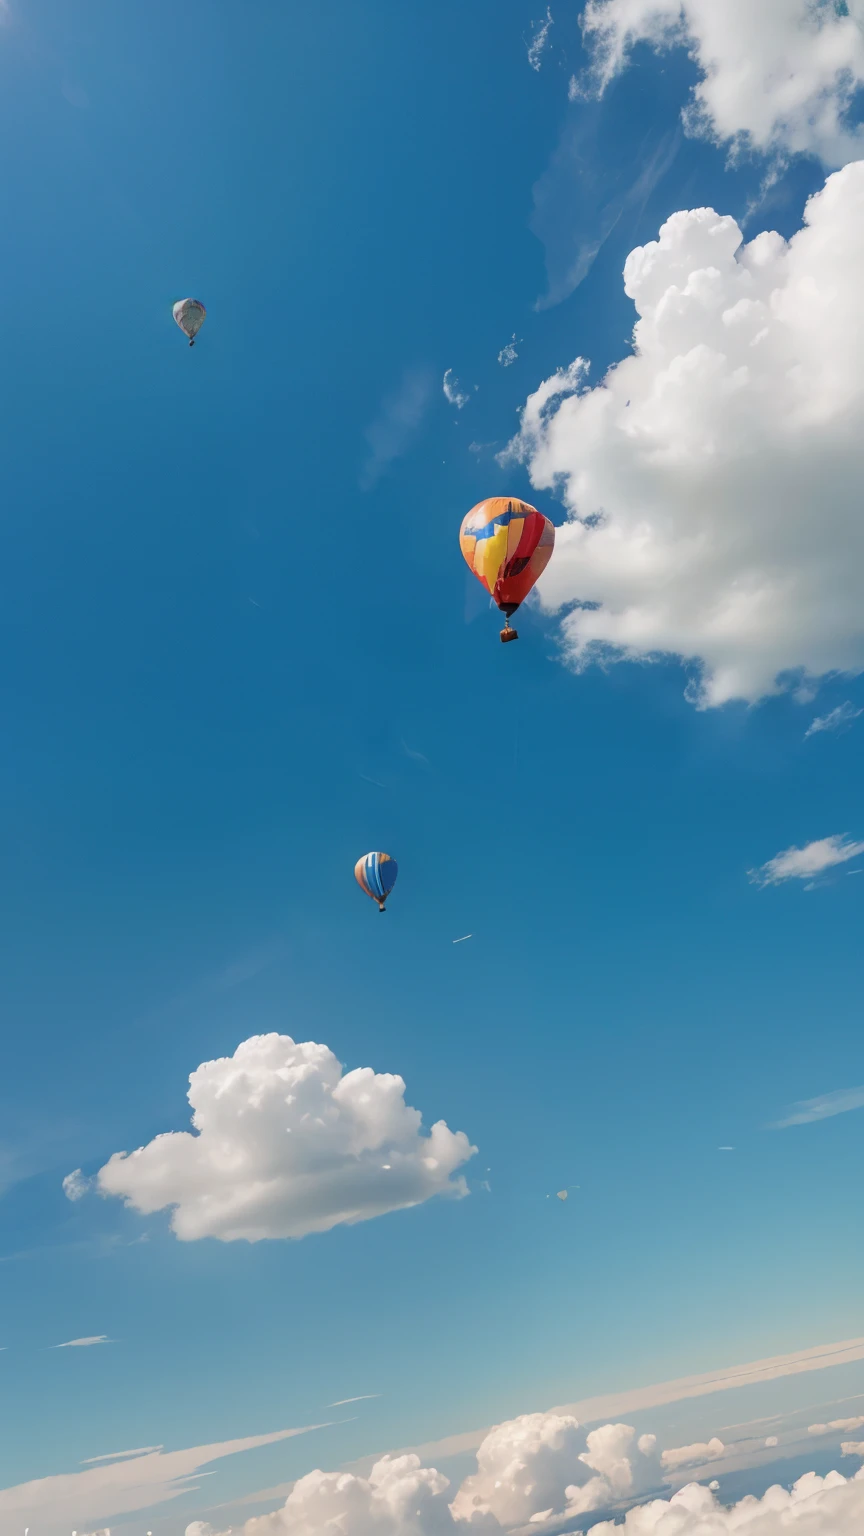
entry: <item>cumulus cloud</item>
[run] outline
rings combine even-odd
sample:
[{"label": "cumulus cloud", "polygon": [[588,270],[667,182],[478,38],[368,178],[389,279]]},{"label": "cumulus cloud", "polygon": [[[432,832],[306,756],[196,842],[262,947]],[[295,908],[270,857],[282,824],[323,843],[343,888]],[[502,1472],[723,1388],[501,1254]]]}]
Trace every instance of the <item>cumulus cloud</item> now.
[{"label": "cumulus cloud", "polygon": [[[418,1456],[410,1454],[396,1457],[384,1456],[373,1467],[367,1478],[348,1472],[325,1473],[317,1469],[297,1481],[284,1506],[277,1512],[248,1520],[242,1528],[243,1536],[320,1536],[324,1532],[338,1532],[340,1536],[442,1536],[469,1531],[467,1526],[454,1518],[448,1506],[449,1480],[435,1469],[423,1467]],[[186,1536],[232,1536],[232,1531],[216,1533],[210,1525],[196,1522],[186,1527]],[[496,1521],[480,1520],[471,1523],[471,1534],[501,1531]]]},{"label": "cumulus cloud", "polygon": [[849,112],[856,91],[864,82],[863,0],[732,0],[593,0],[589,0],[581,20],[586,43],[593,52],[593,82],[600,90],[627,65],[635,45],[643,41],[657,49],[685,47],[695,61],[701,77],[682,116],[688,132],[781,158],[800,151],[820,157],[827,166],[840,166],[861,153],[864,142],[861,126],[850,123]]},{"label": "cumulus cloud", "polygon": [[528,48],[528,61],[532,69],[538,72],[541,68],[543,54],[546,48],[553,22],[551,8],[547,7],[545,18],[541,21],[533,24],[533,36]]},{"label": "cumulus cloud", "polygon": [[406,1104],[403,1078],[362,1067],[344,1074],[340,1063],[326,1046],[273,1033],[244,1040],[233,1056],[203,1063],[189,1077],[193,1132],[167,1132],[133,1153],[115,1153],[98,1174],[99,1189],[145,1214],[173,1206],[172,1229],[182,1241],[214,1236],[224,1241],[304,1236],[416,1205],[437,1194],[460,1198],[468,1193],[465,1179],[455,1171],[476,1152],[463,1132],[452,1132],[442,1119],[423,1133],[420,1112]]},{"label": "cumulus cloud", "polygon": [[[864,1512],[864,1473],[849,1481],[834,1471],[824,1478],[810,1472],[789,1490],[774,1486],[760,1500],[749,1496],[730,1508],[714,1498],[720,1487],[716,1479],[707,1487],[691,1483],[669,1498],[643,1499],[663,1481],[654,1435],[640,1436],[627,1424],[606,1424],[587,1435],[587,1449],[579,1450],[585,1439],[574,1416],[556,1410],[520,1416],[491,1430],[478,1450],[478,1469],[454,1493],[445,1476],[424,1464],[415,1452],[380,1457],[369,1473],[313,1471],[295,1484],[282,1508],[224,1532],[198,1521],[186,1527],[186,1536],[317,1536],[329,1530],[342,1536],[501,1536],[505,1532],[560,1530],[581,1515],[616,1508],[642,1498],[621,1523],[604,1522],[591,1528],[594,1536],[752,1536],[859,1536]],[[725,1449],[718,1439],[664,1453],[663,1460],[672,1476],[684,1466],[717,1459]],[[859,1454],[862,1447],[849,1441],[849,1454]]]},{"label": "cumulus cloud", "polygon": [[585,1450],[581,1449],[585,1438],[574,1416],[552,1411],[523,1415],[493,1428],[477,1450],[478,1471],[464,1480],[452,1504],[453,1514],[466,1522],[481,1514],[494,1516],[499,1525],[508,1528],[559,1513],[568,1517],[605,1507],[662,1482],[654,1435],[637,1436],[632,1426],[611,1423],[589,1432]]},{"label": "cumulus cloud", "polygon": [[778,1129],[811,1123],[859,1108],[864,1107],[864,1086],[840,1090],[808,1100],[800,1101],[792,1105],[787,1115],[769,1128]]},{"label": "cumulus cloud", "polygon": [[836,172],[807,204],[804,226],[788,242],[776,233],[762,233],[745,246],[735,220],[704,208],[674,213],[655,240],[629,253],[623,283],[635,306],[634,354],[612,367],[598,387],[586,388],[587,363],[581,358],[541,384],[524,406],[520,432],[507,452],[527,464],[533,486],[561,492],[569,515],[538,591],[547,610],[569,609],[562,621],[563,654],[576,668],[600,660],[679,656],[698,670],[688,695],[703,708],[737,698],[753,702],[797,680],[864,671],[864,629],[859,598],[864,576],[864,522],[860,514],[860,487],[864,466],[864,380],[857,337],[864,314],[860,275],[864,262],[864,161]]},{"label": "cumulus cloud", "polygon": [[850,701],[846,701],[821,717],[815,717],[805,733],[805,739],[815,734],[842,730],[860,716],[864,710],[854,707]]},{"label": "cumulus cloud", "polygon": [[85,1177],[80,1168],[74,1170],[62,1180],[62,1188],[68,1200],[75,1203],[82,1198],[92,1187],[91,1180]]},{"label": "cumulus cloud", "polygon": [[667,1500],[655,1500],[630,1510],[622,1523],[604,1522],[592,1527],[591,1536],[710,1536],[777,1536],[859,1536],[864,1520],[864,1481],[859,1473],[852,1481],[833,1471],[823,1478],[811,1472],[798,1480],[789,1491],[775,1484],[760,1498],[746,1497],[732,1507],[720,1505],[713,1490],[697,1484],[689,1484]]},{"label": "cumulus cloud", "polygon": [[448,402],[460,410],[468,403],[470,397],[467,393],[463,392],[458,381],[455,377],[452,369],[448,368],[445,372],[442,386],[444,395]]},{"label": "cumulus cloud", "polygon": [[498,353],[498,361],[501,366],[506,368],[513,365],[516,361],[518,357],[518,344],[515,332],[511,339]]},{"label": "cumulus cloud", "polygon": [[791,879],[810,879],[829,868],[849,861],[864,852],[864,842],[854,842],[844,834],[837,834],[830,837],[814,841],[800,848],[791,847],[776,855],[762,866],[749,872],[750,881],[762,887],[779,884]]},{"label": "cumulus cloud", "polygon": [[725,1451],[725,1445],[719,1438],[714,1437],[706,1443],[696,1443],[686,1446],[663,1451],[661,1459],[664,1469],[672,1472],[691,1467],[699,1466],[722,1457]]}]

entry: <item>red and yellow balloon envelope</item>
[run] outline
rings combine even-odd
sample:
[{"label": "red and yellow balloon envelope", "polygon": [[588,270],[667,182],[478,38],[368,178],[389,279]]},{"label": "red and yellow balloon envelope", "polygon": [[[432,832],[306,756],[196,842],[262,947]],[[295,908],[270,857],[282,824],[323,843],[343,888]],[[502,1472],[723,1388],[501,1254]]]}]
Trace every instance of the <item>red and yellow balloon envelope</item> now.
[{"label": "red and yellow balloon envelope", "polygon": [[362,890],[371,898],[377,902],[381,912],[385,912],[385,901],[392,890],[398,874],[398,867],[395,860],[386,852],[371,852],[359,859],[355,866],[355,877]]},{"label": "red and yellow balloon envelope", "polygon": [[551,521],[530,505],[516,498],[494,497],[479,503],[464,518],[460,532],[460,546],[467,564],[509,621],[501,633],[501,641],[506,642],[518,638],[518,632],[510,626],[509,619],[524,600],[547,565],[554,547],[555,529]]}]

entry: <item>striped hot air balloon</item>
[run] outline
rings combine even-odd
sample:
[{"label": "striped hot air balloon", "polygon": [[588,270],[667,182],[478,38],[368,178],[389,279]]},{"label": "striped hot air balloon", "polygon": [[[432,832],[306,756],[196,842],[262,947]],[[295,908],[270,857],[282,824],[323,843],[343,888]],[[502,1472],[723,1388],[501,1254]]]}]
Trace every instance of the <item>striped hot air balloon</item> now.
[{"label": "striped hot air balloon", "polygon": [[377,902],[381,912],[385,912],[385,902],[395,884],[398,872],[396,861],[387,852],[370,852],[359,859],[355,866],[355,877],[362,890],[371,898]]},{"label": "striped hot air balloon", "polygon": [[550,520],[530,505],[516,498],[494,497],[479,503],[464,518],[460,532],[460,548],[469,567],[509,620],[500,635],[503,643],[518,638],[518,632],[510,626],[509,619],[524,600],[545,568],[553,552],[555,529]]}]

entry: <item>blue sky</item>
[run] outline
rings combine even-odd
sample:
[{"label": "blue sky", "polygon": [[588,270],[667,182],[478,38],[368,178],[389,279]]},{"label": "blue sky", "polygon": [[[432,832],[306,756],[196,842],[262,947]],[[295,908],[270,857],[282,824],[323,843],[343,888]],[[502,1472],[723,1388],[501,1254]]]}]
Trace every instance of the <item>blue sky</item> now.
[{"label": "blue sky", "polygon": [[[351,1415],[350,1422],[227,1462],[217,1475],[221,1498],[368,1455],[589,1396],[855,1336],[860,1330],[861,1226],[848,1215],[860,1113],[771,1130],[791,1105],[864,1082],[860,1034],[860,860],[760,889],[747,875],[783,850],[834,836],[861,838],[861,723],[804,737],[813,718],[864,696],[856,675],[830,676],[807,703],[792,694],[698,709],[684,695],[693,657],[567,667],[555,613],[529,605],[510,647],[458,554],[459,521],[484,495],[522,494],[560,525],[566,509],[522,462],[498,463],[531,391],[579,354],[592,359],[591,383],[626,353],[635,311],[620,282],[624,259],[675,211],[705,205],[790,238],[831,163],[794,157],[763,194],[768,156],[728,161],[727,145],[685,135],[678,116],[699,71],[685,53],[641,53],[600,100],[568,100],[568,80],[586,66],[576,8],[555,15],[539,70],[527,60],[536,15],[520,0],[257,5],[106,6],[15,0],[0,38],[4,405],[0,816],[4,1034],[2,1286],[8,1427],[0,1452],[2,1486],[77,1470],[83,1459],[133,1446],[200,1446]],[[189,1125],[188,1074],[269,1030],[326,1044],[345,1065],[401,1075],[427,1126],[442,1118],[480,1149],[462,1169],[471,1193],[296,1240],[178,1242],[164,1212],[144,1216],[94,1192],[70,1204],[61,1179]],[[383,922],[354,886],[352,867],[368,847],[396,856],[400,880]],[[117,1528],[175,1536],[203,1503],[191,1496]],[[192,353],[171,323],[171,303],[189,292],[205,301],[209,319]],[[470,397],[463,410],[447,404],[440,380],[450,367]],[[111,1344],[53,1351],[50,1345],[103,1334]],[[505,369],[497,355],[514,335],[519,356]],[[359,1394],[382,1394],[341,1411],[326,1405]]]}]

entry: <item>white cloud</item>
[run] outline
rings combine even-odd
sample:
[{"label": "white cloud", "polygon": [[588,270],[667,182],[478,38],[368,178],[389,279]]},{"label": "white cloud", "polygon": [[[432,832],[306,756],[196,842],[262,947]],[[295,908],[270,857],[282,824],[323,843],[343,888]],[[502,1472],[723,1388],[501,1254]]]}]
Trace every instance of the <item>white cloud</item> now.
[{"label": "white cloud", "polygon": [[841,1442],[841,1451],[844,1456],[851,1456],[864,1457],[864,1442]]},{"label": "white cloud", "polygon": [[403,1078],[361,1067],[343,1075],[341,1064],[326,1046],[273,1033],[244,1040],[233,1056],[203,1063],[191,1074],[189,1094],[194,1132],[169,1132],[132,1153],[116,1153],[97,1175],[101,1193],[123,1197],[128,1205],[145,1214],[173,1205],[172,1228],[182,1241],[215,1236],[224,1241],[303,1236],[417,1205],[437,1194],[460,1198],[468,1193],[464,1177],[452,1175],[476,1152],[463,1132],[453,1133],[442,1119],[423,1134],[420,1112],[406,1105]]},{"label": "white cloud", "polygon": [[[415,1454],[396,1457],[385,1456],[374,1465],[367,1478],[348,1472],[327,1473],[317,1470],[298,1480],[281,1510],[247,1521],[241,1529],[245,1536],[321,1536],[324,1531],[340,1536],[444,1536],[448,1533],[467,1532],[469,1527],[455,1520],[448,1507],[449,1480],[435,1469],[423,1467]],[[217,1536],[210,1525],[195,1522],[186,1527],[186,1536]],[[480,1520],[470,1526],[471,1533],[500,1532],[496,1521]],[[231,1536],[231,1532],[222,1532],[218,1536]]]},{"label": "white cloud", "polygon": [[533,486],[561,492],[569,519],[557,536],[555,556],[538,587],[547,610],[572,606],[561,624],[564,655],[576,668],[601,660],[678,655],[700,670],[688,693],[703,707],[737,698],[753,701],[778,690],[792,672],[809,679],[864,670],[860,593],[864,577],[864,522],[860,515],[860,487],[864,466],[864,380],[857,337],[864,322],[864,166],[862,161],[834,174],[807,204],[804,227],[789,241],[765,232],[744,247],[736,221],[706,208],[674,213],[656,240],[630,253],[623,282],[638,311],[633,354],[614,366],[597,388],[585,388],[586,363],[581,358],[540,385],[524,407],[521,430],[508,452],[527,463]]},{"label": "white cloud", "polygon": [[528,61],[532,69],[539,72],[542,64],[542,57],[547,45],[549,35],[553,22],[551,8],[547,7],[545,18],[541,22],[533,23],[533,29],[534,35],[528,47]]},{"label": "white cloud", "polygon": [[692,1482],[667,1500],[654,1500],[629,1511],[622,1523],[604,1522],[592,1527],[591,1536],[734,1536],[813,1536],[859,1536],[864,1522],[864,1481],[860,1475],[848,1482],[840,1473],[832,1472],[823,1478],[809,1472],[788,1490],[775,1484],[761,1498],[747,1497],[729,1508],[719,1503],[713,1490]]},{"label": "white cloud", "polygon": [[691,1467],[699,1466],[722,1457],[726,1449],[724,1443],[716,1437],[705,1443],[696,1443],[686,1446],[663,1451],[661,1459],[664,1469],[672,1472]]},{"label": "white cloud", "polygon": [[641,41],[660,49],[685,46],[697,65],[701,77],[682,116],[689,132],[781,158],[800,151],[816,155],[832,168],[860,155],[864,141],[861,127],[850,124],[847,114],[856,90],[864,81],[863,0],[730,0],[605,0],[588,0],[582,19],[584,36],[594,55],[594,82],[601,89],[626,66],[635,45]]},{"label": "white cloud", "polygon": [[80,1168],[74,1170],[63,1179],[62,1188],[68,1200],[76,1202],[82,1198],[92,1188],[92,1181],[84,1176]]},{"label": "white cloud", "polygon": [[560,1511],[567,1501],[566,1489],[581,1470],[579,1457],[586,1441],[578,1422],[573,1416],[551,1412],[526,1414],[496,1426],[488,1432],[477,1451],[478,1470],[464,1481],[453,1502],[453,1512],[467,1521],[474,1512],[491,1513],[502,1524],[516,1525],[528,1521],[533,1514],[548,1507]]},{"label": "white cloud", "polygon": [[585,1437],[575,1417],[553,1411],[524,1415],[498,1425],[487,1434],[477,1451],[478,1471],[464,1480],[452,1504],[453,1514],[466,1521],[481,1514],[492,1515],[501,1526],[512,1527],[558,1513],[573,1516],[607,1506],[662,1481],[653,1435],[638,1436],[631,1426],[609,1423],[587,1434],[587,1449],[581,1450]]},{"label": "white cloud", "polygon": [[864,710],[854,707],[850,701],[846,701],[824,716],[814,718],[810,725],[805,733],[805,739],[815,734],[839,730],[850,724],[864,712]]},{"label": "white cloud", "polygon": [[752,882],[762,887],[779,884],[790,879],[809,879],[831,867],[847,862],[864,852],[864,842],[851,842],[845,834],[837,834],[827,838],[816,840],[800,848],[793,846],[776,855],[762,866],[748,873]]},{"label": "white cloud", "polygon": [[329,1407],[342,1406],[381,1397],[383,1394],[378,1393],[374,1394],[365,1394],[336,1401],[328,1405]]},{"label": "white cloud", "polygon": [[462,391],[458,380],[454,377],[452,368],[448,368],[445,372],[442,386],[444,395],[448,402],[460,410],[468,403],[470,396]]},{"label": "white cloud", "polygon": [[521,343],[517,341],[515,332],[511,339],[498,353],[498,361],[501,366],[506,368],[513,365],[516,361],[518,357],[518,345]]},{"label": "white cloud", "polygon": [[191,1488],[190,1481],[202,1467],[222,1457],[287,1439],[323,1426],[307,1426],[176,1451],[133,1456],[131,1460],[114,1460],[79,1472],[49,1476],[0,1490],[0,1536],[20,1536],[25,1524],[38,1531],[38,1536],[69,1536],[69,1529],[141,1510],[172,1499]]},{"label": "white cloud", "polygon": [[864,1086],[837,1091],[808,1100],[799,1101],[792,1106],[787,1116],[773,1124],[770,1128],[777,1129],[819,1121],[843,1113],[864,1107]]},{"label": "white cloud", "polygon": [[854,1417],[834,1420],[826,1424],[818,1423],[808,1426],[808,1434],[815,1436],[820,1436],[835,1432],[850,1432],[861,1428],[864,1424],[864,1415]]},{"label": "white cloud", "polygon": [[99,1336],[89,1336],[73,1339],[50,1347],[55,1349],[64,1348],[88,1347],[105,1343],[114,1342],[104,1335]]},{"label": "white cloud", "polygon": [[82,1461],[81,1465],[91,1465],[96,1463],[135,1457],[159,1451],[163,1449],[162,1445],[144,1447],[105,1454],[88,1458]]},{"label": "white cloud", "polygon": [[[554,1411],[524,1415],[494,1427],[477,1450],[477,1472],[467,1477],[455,1493],[444,1476],[411,1452],[379,1457],[369,1471],[312,1472],[294,1485],[281,1509],[220,1533],[198,1521],[186,1527],[186,1536],[320,1536],[324,1531],[345,1536],[499,1536],[503,1532],[556,1531],[583,1514],[621,1507],[659,1487],[664,1480],[655,1437],[622,1424],[605,1424],[585,1437],[573,1415]],[[609,1536],[724,1536],[727,1531],[746,1536],[776,1536],[796,1529],[803,1536],[847,1536],[846,1525],[834,1530],[828,1521],[843,1504],[833,1498],[825,1504],[826,1521],[807,1525],[803,1503],[816,1492],[848,1486],[837,1473],[824,1480],[809,1473],[790,1494],[775,1488],[762,1500],[746,1499],[730,1510],[715,1501],[710,1490],[692,1484],[670,1499],[656,1499],[631,1511],[623,1526],[604,1523],[592,1529]],[[683,1467],[718,1459],[726,1449],[718,1439],[665,1452],[661,1460],[672,1478]],[[757,1511],[766,1515],[783,1510],[779,1524],[750,1525],[750,1515]],[[857,1513],[864,1508],[857,1496],[849,1504]]]}]

